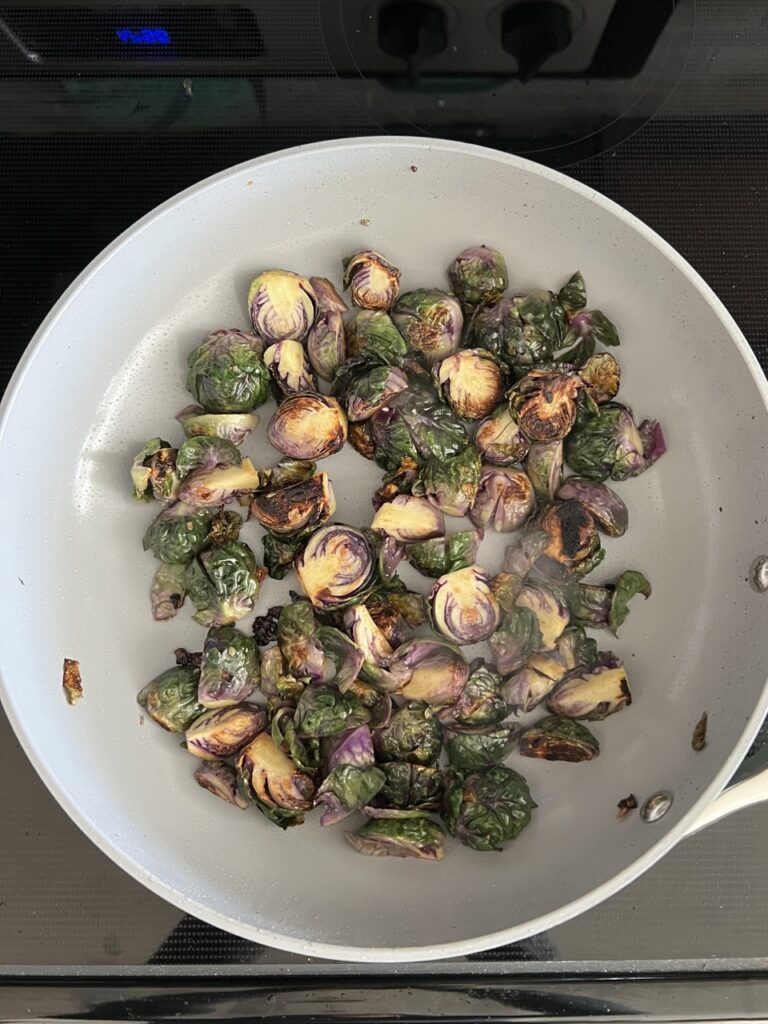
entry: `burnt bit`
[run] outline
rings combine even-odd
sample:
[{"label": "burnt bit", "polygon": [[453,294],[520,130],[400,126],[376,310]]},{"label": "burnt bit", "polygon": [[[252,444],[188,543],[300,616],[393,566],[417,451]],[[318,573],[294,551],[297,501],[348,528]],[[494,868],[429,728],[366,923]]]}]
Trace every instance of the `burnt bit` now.
[{"label": "burnt bit", "polygon": [[708,722],[708,713],[704,712],[694,728],[691,741],[691,746],[694,751],[699,752],[705,748]]},{"label": "burnt bit", "polygon": [[178,647],[174,652],[177,666],[187,666],[199,668],[201,666],[202,652],[190,652],[182,647]]},{"label": "burnt bit", "polygon": [[630,794],[629,796],[620,800],[617,805],[618,809],[617,818],[622,819],[626,817],[629,813],[638,808],[638,801],[634,794]]},{"label": "burnt bit", "polygon": [[62,683],[66,699],[70,706],[74,706],[83,696],[83,690],[80,669],[80,663],[76,660],[64,658],[63,665],[63,678]]},{"label": "burnt bit", "polygon": [[415,172],[414,173],[418,171],[418,169],[417,165],[410,165],[410,168],[411,172]]},{"label": "burnt bit", "polygon": [[277,627],[280,614],[282,610],[282,606],[274,606],[269,608],[266,614],[256,617],[253,622],[253,632],[257,645],[261,646],[265,646],[277,640]]},{"label": "burnt bit", "polygon": [[348,429],[348,439],[353,448],[366,459],[373,460],[375,455],[375,446],[368,421],[364,421],[359,423],[350,423]]}]

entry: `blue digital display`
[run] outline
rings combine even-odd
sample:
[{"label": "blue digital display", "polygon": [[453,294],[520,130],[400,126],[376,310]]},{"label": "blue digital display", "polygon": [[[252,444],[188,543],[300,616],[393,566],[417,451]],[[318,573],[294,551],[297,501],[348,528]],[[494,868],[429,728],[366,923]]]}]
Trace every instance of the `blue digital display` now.
[{"label": "blue digital display", "polygon": [[120,41],[133,45],[156,46],[167,46],[171,44],[171,38],[169,33],[165,28],[143,26],[137,29],[122,27],[115,29],[115,34]]}]

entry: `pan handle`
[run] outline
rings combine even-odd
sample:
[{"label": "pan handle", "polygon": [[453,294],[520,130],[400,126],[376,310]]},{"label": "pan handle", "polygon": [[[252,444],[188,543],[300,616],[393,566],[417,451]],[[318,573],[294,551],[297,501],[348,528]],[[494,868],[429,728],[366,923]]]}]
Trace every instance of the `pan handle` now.
[{"label": "pan handle", "polygon": [[727,788],[713,801],[696,821],[687,834],[692,835],[704,828],[715,823],[737,811],[760,803],[768,800],[768,767],[762,771]]}]

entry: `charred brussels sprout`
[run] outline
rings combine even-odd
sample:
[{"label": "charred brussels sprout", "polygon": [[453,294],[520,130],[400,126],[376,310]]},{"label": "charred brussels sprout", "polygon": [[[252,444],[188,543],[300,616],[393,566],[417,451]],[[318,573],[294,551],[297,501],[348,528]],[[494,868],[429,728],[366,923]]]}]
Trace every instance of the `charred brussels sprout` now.
[{"label": "charred brussels sprout", "polygon": [[[521,608],[527,608],[535,615],[541,634],[541,647],[546,650],[552,650],[565,629],[569,623],[569,610],[563,598],[545,585],[537,583],[528,583],[523,588],[517,600],[517,606]],[[501,668],[502,674],[506,674]]]},{"label": "charred brussels sprout", "polygon": [[181,501],[197,507],[206,507],[219,506],[228,502],[237,494],[249,494],[261,485],[261,477],[258,470],[253,465],[250,459],[244,458],[240,464],[197,469],[185,476],[179,487],[178,494]]},{"label": "charred brussels sprout", "polygon": [[507,404],[497,407],[495,412],[480,423],[476,432],[474,441],[475,445],[486,461],[495,465],[507,466],[522,460],[528,451],[530,443],[509,410]]},{"label": "charred brussels sprout", "polygon": [[236,330],[218,330],[210,334],[197,348],[193,349],[188,358],[187,388],[194,398],[208,413],[247,413],[266,402],[269,396],[269,376],[262,360],[262,343],[256,336]]},{"label": "charred brussels sprout", "polygon": [[230,541],[238,540],[243,521],[240,515],[233,511],[221,510],[214,517],[208,535],[208,545],[217,547]]},{"label": "charred brussels sprout", "polygon": [[406,544],[427,540],[444,535],[445,529],[445,522],[441,511],[424,498],[405,495],[401,495],[382,505],[376,513],[372,522],[372,529],[380,532],[395,540]]},{"label": "charred brussels sprout", "polygon": [[359,310],[352,314],[346,323],[346,332],[348,355],[352,358],[364,358],[369,361],[392,366],[401,366],[408,353],[408,346],[389,315],[385,312],[376,310]]},{"label": "charred brussels sprout", "polygon": [[508,285],[508,275],[505,260],[501,253],[484,245],[468,247],[457,256],[448,268],[448,274],[453,292],[466,310],[482,303],[494,302],[501,298]]},{"label": "charred brussels sprout", "polygon": [[285,339],[268,347],[263,354],[264,363],[282,393],[288,395],[316,391],[318,382],[308,361],[305,349],[301,342],[291,339]]},{"label": "charred brussels sprout", "polygon": [[530,794],[527,782],[520,774],[502,765],[495,765],[484,770],[465,774],[453,772],[447,783],[443,814],[449,832],[467,846],[478,851],[494,851],[502,849],[502,842],[515,839],[529,823],[536,805]]},{"label": "charred brussels sprout", "polygon": [[147,442],[133,460],[131,471],[134,498],[141,502],[147,502],[152,500],[167,501],[174,497],[177,489],[179,473],[177,467],[177,451],[165,441],[158,437]]},{"label": "charred brussels sprout", "polygon": [[440,537],[407,546],[406,556],[411,565],[425,576],[435,578],[474,565],[482,535],[482,531],[462,531],[447,537]]},{"label": "charred brussels sprout", "polygon": [[347,417],[334,397],[316,394],[298,394],[287,398],[279,407],[272,417],[267,429],[268,438],[274,447],[283,454],[295,459],[316,460],[327,457],[341,450],[347,438]]},{"label": "charred brussels sprout", "polygon": [[445,747],[449,762],[452,767],[467,770],[486,768],[501,761],[512,751],[521,729],[518,724],[489,726],[473,729],[466,729],[449,728],[445,730],[444,737]]},{"label": "charred brussels sprout", "polygon": [[352,422],[356,422],[369,419],[382,408],[397,394],[408,387],[408,379],[402,370],[389,366],[375,366],[364,376],[356,380],[347,392],[346,403],[348,419]]},{"label": "charred brussels sprout", "polygon": [[347,357],[346,336],[344,322],[339,311],[324,311],[319,314],[307,336],[306,342],[307,356],[311,366],[320,379],[331,382]]},{"label": "charred brussels sprout", "polygon": [[289,536],[324,525],[336,511],[336,500],[328,473],[323,472],[307,480],[301,481],[255,496],[250,505],[252,515],[269,532],[278,536]]},{"label": "charred brussels sprout", "polygon": [[221,546],[204,551],[187,565],[186,580],[188,593],[197,610],[193,618],[203,626],[227,625],[239,620],[253,610],[260,590],[260,575],[253,553],[248,546],[239,542],[229,542]]},{"label": "charred brussels sprout", "polygon": [[302,341],[315,320],[317,300],[309,280],[294,273],[277,269],[263,272],[251,282],[248,294],[248,304],[251,319],[255,333],[268,344],[288,339]]},{"label": "charred brussels sprout", "polygon": [[576,400],[582,385],[580,379],[573,374],[552,372],[543,370],[532,370],[510,390],[510,411],[517,421],[521,429],[531,442],[552,442],[566,437],[574,426],[577,409]]},{"label": "charred brussels sprout", "polygon": [[259,684],[259,653],[254,639],[242,633],[232,625],[210,628],[203,646],[198,696],[198,701],[207,708],[217,708],[239,703],[247,698]]},{"label": "charred brussels sprout", "polygon": [[437,715],[439,721],[446,726],[456,725],[472,728],[478,728],[499,724],[508,714],[507,703],[502,695],[502,683],[499,675],[486,665],[483,660],[479,659],[471,664],[471,673],[456,703],[439,711]]},{"label": "charred brussels sprout", "polygon": [[312,531],[312,527],[291,536],[280,536],[268,533],[263,537],[264,564],[269,576],[274,579],[283,579],[288,571],[293,567],[295,560],[306,544]]},{"label": "charred brussels sprout", "polygon": [[537,496],[543,502],[549,502],[553,501],[561,482],[563,462],[563,443],[561,439],[551,442],[541,442],[532,445],[525,462],[525,469]]},{"label": "charred brussels sprout", "polygon": [[169,732],[185,732],[197,718],[206,711],[197,698],[200,670],[189,666],[175,666],[160,674],[143,688],[137,696],[138,702],[151,718]]},{"label": "charred brussels sprout", "polygon": [[469,517],[476,526],[482,528],[490,527],[497,532],[511,532],[522,527],[535,508],[535,494],[530,480],[524,472],[502,467],[489,467],[482,472],[475,502],[469,513]]},{"label": "charred brussels sprout", "polygon": [[385,775],[381,769],[373,765],[361,767],[350,764],[343,764],[331,769],[318,789],[315,804],[323,809],[319,824],[326,826],[336,824],[362,808],[379,793],[385,783]]},{"label": "charred brussels sprout", "polygon": [[454,703],[460,694],[469,675],[469,665],[456,647],[443,641],[421,638],[416,638],[398,647],[389,668],[396,673],[402,673],[409,679],[402,691],[402,696],[408,700],[439,706]]},{"label": "charred brussels sprout", "polygon": [[307,481],[315,475],[316,465],[313,461],[301,460],[285,457],[269,470],[263,471],[265,479],[265,486],[272,491],[286,487],[303,481]]},{"label": "charred brussels sprout", "polygon": [[393,305],[399,294],[400,271],[382,255],[372,250],[365,250],[343,259],[344,279],[344,287],[349,290],[353,304],[360,308],[374,310],[387,310]]},{"label": "charred brussels sprout", "polygon": [[440,826],[426,817],[415,818],[370,820],[357,834],[345,833],[347,840],[356,851],[368,856],[392,856],[402,858],[415,858],[432,861],[440,861],[444,858],[445,835]]},{"label": "charred brussels sprout", "polygon": [[617,395],[620,386],[621,368],[614,356],[609,353],[599,353],[589,358],[579,370],[579,375],[584,383],[588,394],[599,406],[610,401]]},{"label": "charred brussels sprout", "polygon": [[266,716],[263,710],[255,705],[243,703],[210,711],[198,718],[194,722],[186,731],[186,749],[195,756],[203,759],[214,760],[233,756],[265,728]]},{"label": "charred brussels sprout", "polygon": [[521,735],[519,741],[519,753],[524,756],[556,761],[579,762],[591,760],[599,754],[599,743],[587,728],[572,720],[561,716],[552,716],[543,719],[525,730]]},{"label": "charred brussels sprout", "polygon": [[624,667],[619,659],[607,652],[594,670],[567,678],[548,699],[548,707],[551,712],[571,718],[599,721],[629,706],[632,700]]},{"label": "charred brussels sprout", "polygon": [[430,766],[436,763],[442,748],[442,730],[435,718],[427,717],[424,706],[409,705],[396,712],[387,726],[376,733],[377,749],[381,760],[385,762],[394,761]]},{"label": "charred brussels sprout", "polygon": [[318,530],[310,539],[297,561],[296,565],[298,576],[304,590],[316,608],[322,611],[331,611],[361,601],[371,589],[375,581],[376,561],[373,550],[364,534],[357,530],[341,525],[329,525]]},{"label": "charred brussels sprout", "polygon": [[593,554],[599,543],[595,522],[586,507],[577,498],[554,503],[541,518],[539,525],[549,536],[549,541],[543,553],[567,568],[573,568]]},{"label": "charred brussels sprout", "polygon": [[490,586],[487,574],[480,566],[474,565],[447,574],[439,578],[433,588],[430,599],[433,619],[436,626],[448,639],[460,644],[471,644],[490,638],[499,624],[500,612],[498,604]]},{"label": "charred brussels sprout", "polygon": [[235,445],[241,444],[247,435],[257,428],[260,417],[254,413],[208,413],[199,405],[191,405],[186,407],[177,414],[176,418],[181,424],[187,437],[203,436],[220,438],[231,442]]},{"label": "charred brussels sprout", "polygon": [[248,805],[247,801],[239,794],[237,787],[237,777],[233,768],[227,763],[217,760],[203,762],[196,770],[194,776],[199,785],[214,795],[241,809],[246,809]]},{"label": "charred brussels sprout", "polygon": [[311,603],[307,600],[297,600],[282,607],[277,624],[277,640],[289,674],[319,680],[323,679],[325,658],[322,647],[316,637],[316,622]]},{"label": "charred brussels sprout", "polygon": [[572,475],[564,481],[557,492],[557,497],[564,502],[575,498],[587,509],[599,528],[610,537],[620,537],[626,532],[628,524],[628,510],[621,497],[606,485],[577,477]]},{"label": "charred brussels sprout", "polygon": [[396,762],[382,764],[382,769],[385,775],[385,783],[376,801],[383,806],[404,809],[416,809],[424,811],[436,811],[440,808],[443,791],[443,775],[439,768]]},{"label": "charred brussels sprout", "polygon": [[502,616],[499,627],[490,638],[490,645],[495,657],[497,671],[505,676],[521,668],[541,645],[542,633],[537,616],[528,608],[515,608]]},{"label": "charred brussels sprout", "polygon": [[425,362],[432,365],[457,351],[460,345],[463,322],[461,307],[455,298],[443,291],[422,289],[403,294],[391,314],[396,327],[410,347]]},{"label": "charred brussels sprout", "polygon": [[617,403],[610,402],[600,406],[595,414],[583,413],[565,442],[565,459],[570,468],[579,475],[593,481],[601,482],[610,477],[616,481],[641,474],[662,455],[666,448],[660,429],[655,421],[647,421],[638,429],[629,408]]},{"label": "charred brussels sprout", "polygon": [[187,563],[206,545],[208,535],[214,516],[214,509],[197,508],[180,501],[163,510],[152,523],[144,536],[143,545],[145,550],[151,550],[154,556],[164,562],[174,564]]},{"label": "charred brussels sprout", "polygon": [[154,576],[150,593],[153,618],[158,621],[167,621],[175,616],[179,608],[183,605],[186,595],[185,573],[186,569],[185,564],[178,564],[162,563],[158,568]]},{"label": "charred brussels sprout", "polygon": [[413,488],[427,497],[431,503],[447,515],[461,517],[467,514],[475,502],[480,481],[481,459],[479,452],[471,445],[458,454],[447,458],[429,458],[420,472],[418,482]]},{"label": "charred brussels sprout", "polygon": [[335,735],[368,723],[372,714],[357,698],[350,693],[343,694],[333,687],[320,684],[314,684],[305,689],[298,702],[295,719],[297,734],[304,738],[318,738]]},{"label": "charred brussels sprout", "polygon": [[456,414],[466,419],[479,420],[489,415],[503,398],[505,387],[504,377],[498,363],[492,355],[483,349],[464,349],[442,360],[434,371],[435,382],[448,403]]},{"label": "charred brussels sprout", "polygon": [[315,794],[315,785],[310,776],[300,771],[294,761],[278,748],[269,733],[261,732],[240,752],[237,761],[238,789],[247,800],[254,802],[269,820],[283,828],[304,823],[303,812],[311,809]]}]

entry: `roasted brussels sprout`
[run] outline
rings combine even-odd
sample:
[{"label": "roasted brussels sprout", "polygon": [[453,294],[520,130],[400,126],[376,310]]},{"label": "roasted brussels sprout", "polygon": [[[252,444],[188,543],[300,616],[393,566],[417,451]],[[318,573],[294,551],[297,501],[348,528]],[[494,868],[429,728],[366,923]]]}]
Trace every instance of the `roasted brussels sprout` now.
[{"label": "roasted brussels sprout", "polygon": [[147,442],[133,460],[131,471],[134,498],[141,502],[147,502],[152,500],[167,501],[175,497],[179,475],[177,467],[177,451],[167,442],[158,437]]},{"label": "roasted brussels sprout", "polygon": [[541,703],[557,685],[557,681],[529,666],[522,668],[506,679],[504,685],[504,697],[509,706],[521,713],[527,713],[531,711]]},{"label": "roasted brussels sprout", "polygon": [[610,537],[620,537],[626,532],[628,524],[628,509],[620,496],[606,485],[570,475],[557,490],[557,497],[564,502],[575,498],[587,509],[599,528]]},{"label": "roasted brussels sprout", "polygon": [[364,358],[369,362],[374,362],[392,366],[401,366],[408,353],[408,347],[405,340],[398,330],[388,313],[378,310],[360,310],[353,313],[348,319],[346,325],[346,334],[348,355],[352,358]]},{"label": "roasted brussels sprout", "polygon": [[278,749],[289,756],[301,771],[313,776],[317,774],[320,768],[321,754],[319,740],[313,739],[302,740],[297,736],[294,721],[295,709],[287,704],[273,710],[270,731],[274,742]]},{"label": "roasted brussels sprout", "polygon": [[508,405],[501,405],[489,416],[480,423],[477,429],[474,440],[475,445],[486,461],[495,465],[507,466],[522,460],[528,451],[530,443],[509,410]]},{"label": "roasted brussels sprout", "polygon": [[575,374],[553,372],[542,370],[532,370],[514,385],[510,392],[510,411],[524,433],[531,442],[550,442],[566,437],[575,425],[577,409],[576,400],[583,385]]},{"label": "roasted brussels sprout", "polygon": [[179,448],[176,462],[177,472],[180,480],[195,471],[238,466],[242,465],[242,456],[236,445],[226,439],[215,436],[198,435],[188,438]]},{"label": "roasted brussels sprout", "polygon": [[503,572],[518,576],[522,580],[528,575],[549,541],[548,534],[541,530],[531,529],[523,533],[515,543],[508,546],[505,550],[503,566]]},{"label": "roasted brussels sprout", "polygon": [[513,749],[520,731],[520,726],[516,724],[508,724],[469,729],[447,728],[444,733],[444,741],[449,763],[452,767],[467,770],[480,769],[488,767],[503,760]]},{"label": "roasted brussels sprout", "polygon": [[618,658],[608,653],[593,671],[571,676],[562,682],[548,700],[548,708],[554,714],[578,719],[601,720],[623,709],[631,704],[631,695],[624,666]]},{"label": "roasted brussels sprout", "polygon": [[198,701],[207,708],[219,708],[239,703],[249,697],[259,684],[260,674],[260,657],[254,638],[244,634],[231,625],[210,628],[203,646],[198,694]]},{"label": "roasted brussels sprout", "polygon": [[201,406],[191,405],[186,407],[177,414],[176,418],[181,424],[187,437],[205,436],[222,438],[238,445],[258,426],[259,416],[253,412],[212,413],[206,412]]},{"label": "roasted brussels sprout", "polygon": [[531,445],[525,463],[525,470],[537,496],[543,502],[549,502],[553,501],[561,482],[563,462],[563,444],[562,439],[550,442],[541,442]]},{"label": "roasted brussels sprout", "polygon": [[194,776],[199,785],[214,795],[241,809],[246,809],[248,805],[247,801],[239,794],[237,787],[237,777],[233,768],[227,763],[217,760],[203,762],[196,770]]},{"label": "roasted brussels sprout", "polygon": [[444,535],[445,529],[445,522],[441,511],[424,498],[405,495],[400,495],[378,509],[371,524],[373,529],[387,535],[395,540],[405,544],[428,540]]},{"label": "roasted brussels sprout", "polygon": [[151,718],[169,732],[185,732],[195,720],[207,710],[197,700],[199,669],[189,666],[175,666],[163,672],[145,686],[137,696],[138,702]]},{"label": "roasted brussels sprout", "polygon": [[317,305],[315,293],[308,279],[288,271],[275,269],[262,273],[251,282],[248,293],[248,306],[254,332],[268,344],[288,339],[302,341],[314,322]]},{"label": "roasted brussels sprout", "polygon": [[549,290],[536,290],[514,299],[523,327],[523,332],[529,356],[532,362],[538,362],[546,359],[565,344],[565,312],[556,295]]},{"label": "roasted brussels sprout", "polygon": [[395,367],[381,365],[372,367],[366,375],[356,380],[346,394],[346,405],[348,418],[352,423],[369,419],[389,402],[394,396],[408,387],[408,379],[403,371]]},{"label": "roasted brussels sprout", "polygon": [[240,515],[233,511],[222,509],[217,512],[212,521],[208,536],[208,545],[217,547],[230,541],[238,540],[243,521]]},{"label": "roasted brussels sprout", "polygon": [[587,728],[569,718],[558,716],[551,716],[541,720],[523,731],[519,740],[519,753],[524,756],[556,761],[579,762],[591,760],[599,754],[599,743]]},{"label": "roasted brussels sprout", "polygon": [[521,527],[531,515],[535,507],[535,496],[532,484],[527,475],[522,471],[504,467],[486,467],[481,474],[476,498],[468,516],[476,526],[482,528],[490,527],[497,532],[511,532]]},{"label": "roasted brussels sprout", "polygon": [[193,618],[203,626],[227,625],[239,620],[253,610],[260,590],[261,571],[257,568],[255,557],[248,546],[239,542],[229,542],[221,546],[204,551],[188,564],[186,574],[186,583],[189,596],[197,611]]},{"label": "roasted brussels sprout", "polygon": [[197,469],[184,477],[179,486],[178,495],[180,500],[195,507],[209,507],[220,506],[230,501],[238,494],[247,494],[257,489],[262,484],[259,472],[248,458],[244,458],[239,465],[221,466]]},{"label": "roasted brussels sprout", "polygon": [[540,519],[539,526],[549,535],[549,541],[543,553],[562,565],[571,568],[588,558],[599,545],[596,524],[586,507],[577,498],[554,503]]},{"label": "roasted brussels sprout", "polygon": [[583,276],[577,270],[569,279],[566,283],[560,290],[558,294],[558,300],[567,315],[570,316],[585,308],[586,304],[586,290]]},{"label": "roasted brussels sprout", "polygon": [[268,732],[261,732],[239,754],[237,760],[238,787],[242,796],[256,804],[269,820],[283,828],[304,823],[303,812],[312,808],[315,792],[315,785],[309,775],[301,772],[291,758],[279,749]]},{"label": "roasted brussels sprout", "polygon": [[363,604],[350,607],[344,615],[344,625],[351,634],[357,647],[361,650],[365,659],[373,665],[382,666],[387,666],[394,652],[386,636],[373,619],[368,608]]},{"label": "roasted brussels sprout", "polygon": [[308,677],[315,680],[324,679],[325,655],[322,647],[316,636],[316,622],[311,602],[302,599],[293,601],[282,608],[277,622],[277,640],[284,659],[288,674],[299,677]]},{"label": "roasted brussels sprout", "polygon": [[610,402],[600,406],[596,414],[583,413],[565,442],[565,459],[569,467],[579,475],[593,481],[601,482],[610,477],[616,481],[641,474],[664,454],[666,447],[660,426],[654,421],[646,421],[637,429],[630,409],[617,403]]},{"label": "roasted brussels sprout", "polygon": [[318,738],[336,735],[369,722],[372,713],[353,694],[348,692],[343,694],[331,686],[320,684],[313,684],[304,690],[298,702],[295,719],[297,733],[300,737]]},{"label": "roasted brussels sprout", "polygon": [[483,348],[461,350],[441,361],[434,369],[435,383],[455,413],[465,419],[480,420],[489,415],[497,406],[504,396],[505,386],[504,376],[495,358]]},{"label": "roasted brussels sprout", "polygon": [[456,647],[443,641],[424,638],[416,638],[398,647],[390,664],[390,671],[408,676],[408,681],[401,691],[402,696],[410,701],[418,701],[435,706],[450,704],[456,701],[462,690],[469,675],[469,665]]},{"label": "roasted brussels sprout", "polygon": [[295,560],[306,544],[313,531],[311,527],[306,530],[294,535],[282,536],[266,533],[262,540],[264,555],[264,564],[269,576],[274,579],[283,579],[288,571],[293,567]]},{"label": "roasted brussels sprout", "polygon": [[319,823],[324,826],[337,824],[370,802],[383,787],[385,780],[384,772],[374,765],[360,767],[350,764],[343,764],[331,769],[318,789],[314,805],[324,808]]},{"label": "roasted brussels sprout", "polygon": [[304,590],[316,608],[322,611],[332,611],[363,600],[374,584],[376,572],[376,560],[372,549],[364,534],[357,530],[341,525],[330,525],[320,529],[312,536],[296,562],[298,576]]},{"label": "roasted brussels sprout", "polygon": [[618,392],[620,384],[621,368],[614,356],[609,353],[599,353],[590,357],[579,370],[579,375],[584,383],[588,394],[599,406],[612,400]]},{"label": "roasted brussels sprout", "polygon": [[185,564],[179,564],[161,563],[154,575],[150,593],[153,618],[158,621],[167,621],[175,616],[179,608],[183,605],[186,595],[185,572],[186,568]]},{"label": "roasted brussels sprout", "polygon": [[512,769],[496,764],[484,770],[468,773],[452,772],[447,780],[443,815],[449,832],[467,846],[478,851],[500,850],[502,842],[515,839],[529,823],[536,805],[531,796],[526,780]]},{"label": "roasted brussels sprout", "polygon": [[467,446],[469,441],[465,428],[453,411],[441,402],[427,379],[412,377],[408,388],[394,397],[390,404],[404,423],[419,455],[424,459],[431,458],[445,459],[460,454]]},{"label": "roasted brussels sprout", "polygon": [[566,348],[580,342],[586,351],[594,352],[595,346],[599,344],[608,347],[618,346],[620,342],[618,333],[612,322],[599,310],[586,310],[582,309],[569,316],[567,330],[562,340],[562,347]]},{"label": "roasted brussels sprout", "polygon": [[372,734],[368,725],[362,725],[350,731],[324,741],[330,748],[327,757],[327,766],[330,771],[342,765],[353,765],[359,767],[366,767],[375,764],[375,754]]},{"label": "roasted brussels sprout", "polygon": [[164,562],[174,564],[187,563],[206,545],[208,535],[214,516],[214,510],[207,508],[197,508],[183,502],[178,502],[162,510],[147,530],[143,540],[144,551],[151,549],[154,556]]},{"label": "roasted brussels sprout", "polygon": [[322,472],[311,478],[254,496],[250,506],[252,515],[270,533],[280,537],[293,535],[324,525],[336,511],[336,500],[328,473]]},{"label": "roasted brussels sprout", "polygon": [[481,470],[481,458],[479,452],[471,445],[458,454],[447,458],[429,458],[421,470],[417,483],[413,486],[414,492],[425,495],[432,504],[449,516],[464,517],[474,505],[479,487]]},{"label": "roasted brussels sprout", "polygon": [[372,250],[365,250],[343,259],[344,287],[349,290],[353,304],[360,308],[374,310],[387,310],[393,305],[399,294],[400,271],[382,255]]},{"label": "roasted brussels sprout", "polygon": [[267,697],[272,697],[278,694],[277,681],[286,673],[282,655],[279,646],[275,645],[266,648],[261,654],[261,662],[259,687],[263,695]]},{"label": "roasted brussels sprout", "polygon": [[457,351],[460,345],[463,322],[463,315],[458,301],[447,293],[434,289],[423,289],[403,294],[394,308],[392,318],[398,330],[415,353],[428,364],[438,362]]},{"label": "roasted brussels sprout", "polygon": [[381,764],[386,780],[376,802],[382,806],[403,809],[416,809],[424,811],[437,811],[441,804],[443,789],[443,776],[440,768],[395,762]]},{"label": "roasted brussels sprout", "polygon": [[333,627],[321,626],[316,630],[315,637],[324,654],[323,682],[332,682],[343,694],[358,677],[364,661],[363,652],[352,640],[339,630]]},{"label": "roasted brussels sprout", "polygon": [[427,716],[425,708],[420,705],[407,705],[394,713],[387,727],[377,731],[375,738],[376,746],[380,759],[385,762],[397,761],[428,766],[436,764],[443,745],[442,730],[436,719]]},{"label": "roasted brussels sprout", "polygon": [[320,379],[332,382],[336,374],[345,361],[347,354],[345,326],[340,312],[332,311],[324,311],[319,314],[308,334],[306,340],[307,355],[311,366]]},{"label": "roasted brussels sprout", "polygon": [[252,704],[242,703],[210,711],[196,719],[186,731],[186,749],[193,755],[206,760],[214,760],[233,756],[265,728],[266,716],[262,708]]},{"label": "roasted brussels sprout", "polygon": [[327,457],[341,450],[347,438],[347,421],[345,413],[333,397],[316,394],[298,394],[285,399],[272,417],[267,429],[268,439],[277,450],[294,459],[315,460]]},{"label": "roasted brussels sprout", "polygon": [[489,638],[497,628],[500,618],[499,606],[489,584],[488,574],[479,566],[475,565],[446,574],[439,578],[433,588],[430,598],[433,621],[438,629],[449,639],[459,644],[473,644]]},{"label": "roasted brussels sprout", "polygon": [[[523,588],[517,600],[518,607],[530,609],[536,617],[541,634],[541,647],[545,650],[552,650],[565,629],[569,623],[569,613],[567,605],[561,596],[542,583],[533,583],[529,582]],[[502,675],[507,673],[500,668]]]},{"label": "roasted brussels sprout", "polygon": [[274,466],[267,470],[261,470],[264,478],[264,486],[272,491],[297,483],[308,480],[316,474],[316,463],[312,461],[294,459],[289,457],[284,457]]},{"label": "roasted brussels sprout", "polygon": [[499,627],[490,638],[490,645],[495,657],[497,670],[501,675],[505,676],[521,668],[542,644],[542,634],[537,617],[529,608],[516,607],[502,616]]},{"label": "roasted brussels sprout", "polygon": [[487,665],[480,658],[470,665],[471,673],[457,701],[452,705],[438,711],[437,717],[441,724],[448,726],[457,725],[465,727],[474,728],[496,725],[506,717],[508,712],[507,703],[502,695],[502,681],[498,674]]},{"label": "roasted brussels sprout", "polygon": [[190,352],[188,359],[187,388],[194,398],[208,413],[248,413],[265,402],[269,396],[269,376],[262,360],[262,341],[253,335],[233,329],[213,331],[201,344]]},{"label": "roasted brussels sprout", "polygon": [[548,341],[529,330],[527,337],[517,306],[516,299],[504,297],[495,302],[479,305],[473,312],[467,331],[469,344],[489,351],[508,371],[547,359],[553,352]]},{"label": "roasted brussels sprout", "polygon": [[282,393],[288,395],[317,391],[317,381],[307,358],[307,354],[301,342],[293,339],[286,339],[268,346],[263,355],[264,363]]},{"label": "roasted brussels sprout", "polygon": [[452,290],[465,310],[470,309],[481,303],[494,302],[501,298],[508,285],[508,273],[503,255],[496,250],[483,245],[467,247],[454,260],[447,270]]},{"label": "roasted brussels sprout", "polygon": [[444,858],[445,835],[440,826],[426,817],[371,820],[356,834],[346,832],[345,836],[352,847],[358,852],[368,856],[391,856],[403,858],[416,858],[424,860],[439,861]]},{"label": "roasted brussels sprout", "polygon": [[328,312],[342,313],[348,311],[348,306],[338,293],[334,285],[329,279],[317,276],[310,276],[309,281],[312,288],[319,313]]},{"label": "roasted brussels sprout", "polygon": [[376,453],[371,424],[368,420],[357,423],[350,423],[348,427],[348,439],[351,446],[364,458],[372,461],[376,458]]},{"label": "roasted brussels sprout", "polygon": [[482,531],[462,531],[447,537],[440,537],[410,545],[406,551],[406,557],[413,567],[425,576],[435,578],[469,567],[475,563],[480,542],[482,538]]}]

